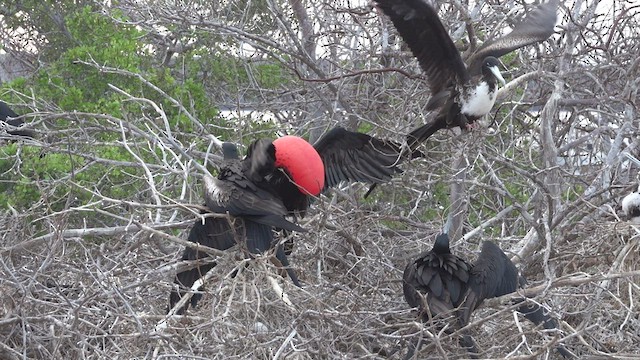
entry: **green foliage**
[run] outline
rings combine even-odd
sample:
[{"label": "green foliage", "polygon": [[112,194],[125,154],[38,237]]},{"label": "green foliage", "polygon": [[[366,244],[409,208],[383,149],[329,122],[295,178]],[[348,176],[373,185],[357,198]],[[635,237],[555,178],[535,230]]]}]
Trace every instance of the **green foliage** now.
[{"label": "green foliage", "polygon": [[[217,109],[207,96],[204,85],[195,77],[177,81],[166,68],[153,68],[153,58],[142,40],[145,34],[132,26],[125,25],[88,7],[82,7],[67,15],[66,24],[75,46],[65,49],[56,60],[46,65],[31,78],[18,80],[6,85],[19,93],[29,93],[49,104],[54,104],[62,110],[104,114],[129,121],[141,128],[145,111],[152,111],[132,102],[124,102],[124,97],[111,89],[109,83],[136,97],[150,99],[164,109],[173,128],[187,133],[193,130],[193,123],[173,103],[129,73],[140,75],[186,106],[194,116],[225,125],[219,121]],[[0,148],[0,173],[7,175],[8,181],[0,182],[0,208],[9,205],[24,209],[45,196],[54,209],[61,209],[65,195],[72,194],[81,204],[89,201],[93,195],[69,184],[68,179],[81,187],[99,190],[102,195],[115,198],[130,198],[144,195],[137,180],[144,176],[140,166],[113,166],[109,161],[135,164],[136,160],[123,147],[107,145],[119,140],[121,136],[117,131],[100,131],[95,129],[113,129],[114,125],[100,118],[82,120],[82,125],[94,128],[87,143],[77,142],[72,134],[69,139],[56,139],[49,136],[48,141],[68,142],[75,155],[47,151],[45,156],[41,156],[41,149],[23,144],[3,144]],[[74,119],[56,118],[49,128],[80,132],[79,123]],[[153,163],[163,156],[157,150],[140,146],[135,151],[142,159]],[[99,72],[99,66],[117,69],[119,73]],[[101,162],[90,161],[94,158],[105,159]],[[153,113],[146,118],[158,116]],[[47,188],[45,192],[42,188],[43,183]],[[6,99],[16,102],[20,99]]]},{"label": "green foliage", "polygon": [[[102,114],[107,114],[114,119],[122,119],[141,129],[147,126],[144,122],[159,117],[154,108],[134,101],[114,90],[113,86],[134,97],[152,100],[165,112],[174,136],[185,143],[198,143],[203,151],[207,146],[197,133],[199,129],[186,114],[164,95],[144,82],[158,86],[163,93],[176,100],[205,125],[214,125],[217,137],[233,137],[220,128],[227,127],[210,95],[222,89],[230,93],[248,88],[245,84],[256,83],[263,88],[278,89],[294,80],[281,64],[261,59],[249,63],[232,55],[233,49],[226,45],[196,47],[179,55],[181,71],[173,73],[170,67],[158,66],[153,47],[146,42],[146,33],[135,26],[127,25],[125,16],[115,10],[108,15],[91,6],[63,7],[59,9],[64,20],[65,30],[58,45],[47,49],[49,59],[34,76],[3,85],[12,89],[12,94],[31,94],[44,104],[51,104],[63,111]],[[69,143],[69,152],[47,151],[45,156],[41,158],[41,149],[23,144],[0,144],[0,172],[9,175],[9,180],[0,184],[0,207],[10,204],[15,207],[27,207],[45,196],[53,208],[60,209],[66,196],[73,196],[80,203],[91,201],[93,194],[78,189],[83,187],[99,190],[102,195],[115,198],[129,198],[144,197],[144,173],[131,154],[120,146],[110,145],[120,141],[121,135],[112,121],[99,117],[92,118],[83,115],[81,119],[57,117],[47,125],[50,130],[62,130],[55,135],[48,134],[47,141],[62,144]],[[247,133],[272,132],[275,126],[272,122],[259,119],[237,119],[236,128],[251,129]],[[165,156],[160,149],[142,145],[136,147],[135,152],[144,162],[157,163]],[[187,35],[203,43],[224,44],[220,35],[195,31]],[[39,33],[48,34],[47,28],[56,24],[42,23]],[[51,4],[35,5],[41,11],[51,8]],[[89,137],[81,142],[77,141],[76,134]],[[19,104],[20,98],[4,99]],[[43,189],[42,183],[52,188]],[[83,132],[86,127],[90,128],[88,133]]]},{"label": "green foliage", "polygon": [[143,43],[138,40],[144,35],[133,27],[116,23],[113,19],[92,11],[90,7],[84,7],[67,17],[67,26],[76,46],[69,49],[60,55],[60,57],[38,73],[32,86],[38,95],[55,103],[64,110],[71,110],[91,112],[102,112],[104,105],[113,110],[119,99],[109,88],[108,84],[114,84],[120,88],[132,90],[140,87],[136,79],[101,72],[82,64],[82,62],[102,65],[127,71],[136,72],[148,66],[150,59],[143,49]]},{"label": "green foliage", "polygon": [[258,81],[261,87],[265,88],[272,89],[276,88],[289,80],[287,76],[284,72],[282,67],[278,64],[264,64],[255,66],[258,76]]},{"label": "green foliage", "polygon": [[[2,178],[8,180],[0,182],[0,205],[3,209],[10,205],[15,207],[17,202],[29,204],[35,202],[39,198],[39,194],[36,188],[34,188],[29,180],[26,176],[17,176],[22,169],[16,166],[15,160],[18,150],[18,145],[14,143],[3,146],[0,146],[0,171]],[[23,149],[22,158],[32,158],[38,155],[34,154],[38,149],[31,147]]]},{"label": "green foliage", "polygon": [[75,45],[63,20],[70,14],[76,13],[78,9],[93,8],[97,11],[101,6],[92,0],[57,1],[49,0],[25,0],[13,1],[9,0],[2,3],[3,20],[3,26],[19,33],[26,33],[38,47],[39,61],[46,63],[58,59],[59,55]]}]

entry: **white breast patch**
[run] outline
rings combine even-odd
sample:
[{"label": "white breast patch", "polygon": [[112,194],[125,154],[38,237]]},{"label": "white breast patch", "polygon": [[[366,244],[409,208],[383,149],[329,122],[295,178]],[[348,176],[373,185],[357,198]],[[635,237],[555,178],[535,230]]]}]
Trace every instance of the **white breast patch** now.
[{"label": "white breast patch", "polygon": [[461,112],[466,115],[469,115],[479,117],[486,115],[490,111],[494,104],[496,99],[497,91],[489,92],[489,86],[485,81],[481,81],[476,87],[465,89],[470,91],[465,92],[463,101],[462,102]]}]

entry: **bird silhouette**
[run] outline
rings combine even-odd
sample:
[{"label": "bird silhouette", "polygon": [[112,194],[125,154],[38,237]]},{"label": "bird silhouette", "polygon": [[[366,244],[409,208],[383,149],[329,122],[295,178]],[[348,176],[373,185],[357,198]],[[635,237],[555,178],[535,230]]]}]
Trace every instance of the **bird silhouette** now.
[{"label": "bird silhouette", "polygon": [[[220,250],[226,250],[238,243],[238,239],[250,254],[259,254],[271,249],[274,244],[273,228],[304,232],[306,230],[284,218],[288,211],[280,199],[266,189],[265,176],[275,170],[275,148],[271,142],[263,139],[252,143],[249,155],[244,159],[239,159],[237,147],[231,143],[223,143],[222,147],[224,160],[217,177],[205,176],[204,181],[206,207],[210,212],[231,215],[234,220],[216,217],[207,217],[203,223],[198,219],[190,231],[188,240]],[[186,289],[191,287],[195,281],[215,266],[215,262],[210,262],[201,266],[178,273],[175,282],[179,287],[171,291],[169,310],[180,300]],[[295,285],[300,286],[297,276],[290,266],[282,245],[277,245],[275,256],[286,270]],[[207,256],[206,253],[187,247],[183,254],[183,260],[196,260]],[[195,306],[200,298],[201,294],[193,294],[190,305]],[[175,313],[182,314],[189,306],[184,306]]]},{"label": "bird silhouette", "polygon": [[[403,291],[405,299],[410,306],[418,308],[423,322],[443,326],[453,317],[454,328],[461,329],[467,325],[472,314],[485,300],[514,292],[520,287],[526,285],[526,279],[518,274],[517,268],[498,246],[490,241],[483,242],[481,251],[476,261],[471,265],[464,259],[451,253],[448,234],[444,233],[437,236],[432,250],[422,253],[418,258],[407,265],[403,275]],[[558,325],[557,321],[550,317],[537,303],[525,302],[516,309],[536,325],[542,324],[545,329],[555,329]],[[479,352],[477,346],[468,331],[464,331],[460,340],[461,346],[467,349],[472,358],[477,358]],[[420,342],[411,341],[405,359],[411,359],[420,347]],[[556,349],[566,359],[574,356],[561,345]]]}]

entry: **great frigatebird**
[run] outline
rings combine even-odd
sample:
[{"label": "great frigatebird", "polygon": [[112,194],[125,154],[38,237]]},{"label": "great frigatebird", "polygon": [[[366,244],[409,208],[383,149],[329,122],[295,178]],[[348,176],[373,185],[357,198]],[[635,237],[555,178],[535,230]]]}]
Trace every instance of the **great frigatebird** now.
[{"label": "great frigatebird", "polygon": [[500,63],[497,58],[521,47],[545,40],[553,33],[556,20],[557,0],[552,0],[533,11],[507,35],[486,42],[480,47],[464,62],[462,57],[439,18],[435,9],[425,0],[375,0],[377,6],[390,18],[398,32],[407,44],[418,61],[427,78],[431,93],[431,97],[427,105],[428,110],[440,109],[434,120],[412,131],[408,136],[408,142],[412,148],[440,129],[458,126],[463,128],[485,115],[490,111],[496,99],[497,81],[505,82],[498,68]]},{"label": "great frigatebird", "polygon": [[[270,140],[261,139],[251,144],[248,155],[243,160],[239,159],[237,147],[231,143],[222,143],[224,162],[216,179],[208,175],[204,177],[205,199],[206,206],[210,212],[230,215],[234,219],[206,217],[204,223],[198,219],[190,231],[188,240],[220,250],[227,250],[242,239],[241,246],[245,246],[249,253],[256,254],[269,250],[273,245],[273,228],[295,231],[306,231],[299,226],[288,221],[284,217],[289,212],[280,199],[269,190],[264,178],[275,170],[275,148]],[[175,283],[182,288],[171,291],[169,311],[178,302],[184,293],[184,287],[190,288],[196,280],[214,267],[216,263],[210,262],[197,267],[177,274]],[[278,245],[275,254],[281,265],[285,268],[295,285],[301,286],[294,271],[290,267],[282,245]],[[208,255],[187,246],[183,254],[183,260],[198,260]],[[190,300],[193,307],[202,295],[194,294]],[[186,306],[175,312],[181,314],[186,310]]]},{"label": "great frigatebird", "polygon": [[[497,245],[489,241],[483,242],[481,253],[472,266],[464,259],[451,253],[448,234],[439,234],[433,247],[408,264],[403,275],[403,291],[405,299],[410,306],[418,308],[425,323],[439,323],[448,316],[454,316],[456,328],[462,328],[468,324],[472,313],[480,306],[485,299],[493,298],[514,292],[518,287],[526,284],[525,278],[519,275],[516,267]],[[537,325],[542,324],[545,329],[557,328],[558,322],[549,316],[538,304],[527,302],[518,307],[518,311]],[[469,350],[470,356],[476,358],[479,351],[471,336],[465,331],[460,341],[461,345]],[[406,359],[410,359],[419,348],[419,343],[411,342]],[[574,357],[562,345],[556,348],[566,358]]]},{"label": "great frigatebird", "polygon": [[[227,160],[221,169],[217,179],[205,177],[205,198],[208,209],[216,213],[226,213],[244,219],[247,246],[251,252],[263,252],[272,246],[273,237],[271,233],[272,228],[297,231],[303,230],[296,225],[285,220],[283,215],[305,214],[311,199],[325,190],[342,182],[362,182],[373,184],[386,182],[401,169],[397,168],[401,155],[401,149],[397,144],[339,127],[335,127],[324,135],[313,146],[298,136],[285,136],[275,140],[259,139],[251,144],[244,160]],[[236,243],[229,225],[220,224],[224,219],[206,218],[204,224],[198,220],[189,233],[189,240],[225,251]],[[176,274],[176,283],[187,288],[216,264],[210,263],[206,267],[202,266]],[[190,261],[207,255],[187,247],[182,258]],[[237,148],[226,142],[222,147],[226,159],[237,157]],[[276,250],[276,258],[287,268],[288,264],[284,251],[279,246]],[[170,299],[170,309],[181,299],[181,292],[173,290]],[[286,268],[294,283],[299,284],[292,269]],[[199,297],[192,297],[193,306]]]}]

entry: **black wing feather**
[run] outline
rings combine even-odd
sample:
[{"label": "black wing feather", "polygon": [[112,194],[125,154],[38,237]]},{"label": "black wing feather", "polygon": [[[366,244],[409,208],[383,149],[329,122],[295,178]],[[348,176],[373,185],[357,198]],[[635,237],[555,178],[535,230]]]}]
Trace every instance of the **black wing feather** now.
[{"label": "black wing feather", "polygon": [[[200,219],[196,220],[188,235],[189,241],[220,250],[227,250],[236,244],[234,233],[225,219],[215,218],[205,218],[204,224]],[[174,306],[191,287],[195,281],[217,265],[214,261],[203,261],[203,264],[190,270],[183,271],[177,274],[174,282],[178,285],[179,290],[173,289],[170,295],[170,301],[168,311],[174,307]],[[196,260],[208,257],[208,254],[201,252],[187,246],[184,251],[182,256],[182,260]],[[196,293],[191,296],[190,305],[194,308],[202,296],[202,293]],[[189,302],[183,307],[175,312],[178,314],[183,314],[189,306]]]},{"label": "black wing feather", "polygon": [[[463,326],[468,323],[472,312],[486,299],[505,295],[516,291],[518,287],[526,285],[526,279],[518,274],[517,268],[502,250],[494,242],[484,241],[480,255],[471,269],[470,290],[464,305],[463,314],[461,320]],[[516,309],[536,325],[542,324],[545,329],[553,329],[558,327],[558,322],[549,316],[540,305],[530,302],[525,302]],[[555,348],[564,358],[574,358],[572,354],[565,349],[563,345],[559,345]],[[525,301],[521,300],[516,303]]]},{"label": "black wing feather", "polygon": [[481,305],[485,299],[493,298],[514,292],[518,288],[519,280],[518,270],[504,252],[494,243],[490,241],[483,242],[481,252],[478,258],[471,268],[469,282],[469,293],[465,302],[465,307],[462,318],[462,323],[465,324],[470,320],[471,313]]},{"label": "black wing feather", "polygon": [[314,147],[322,159],[325,167],[325,189],[334,186],[343,181],[374,183],[381,183],[387,181],[395,174],[402,171],[396,166],[401,158],[400,146],[395,143],[374,138],[366,134],[349,131],[340,127],[335,127],[317,141]]},{"label": "black wing feather", "polygon": [[243,175],[254,183],[260,183],[268,175],[274,172],[276,168],[275,165],[276,157],[275,152],[275,148],[271,140],[267,139],[258,139],[249,146],[245,160],[242,163],[243,167],[242,171]]},{"label": "black wing feather", "polygon": [[[460,306],[467,291],[469,276],[468,272],[470,268],[469,264],[463,259],[451,254],[448,247],[448,236],[445,244],[436,244],[433,249],[422,254],[405,268],[403,279],[403,290],[405,299],[410,306],[422,308],[421,298],[426,298],[432,316],[443,315],[443,312],[448,312]],[[437,247],[445,245],[443,248]]]},{"label": "black wing feather", "polygon": [[212,212],[221,213],[228,213],[234,216],[249,215],[257,216],[264,215],[286,215],[287,212],[285,207],[279,199],[272,194],[258,187],[239,172],[232,172],[232,174],[226,174],[222,172],[218,179],[205,175],[204,180],[204,184],[205,198],[207,206]]},{"label": "black wing feather", "polygon": [[557,10],[558,4],[557,0],[553,0],[541,5],[527,15],[525,19],[516,25],[510,33],[502,37],[487,42],[482,46],[467,60],[469,73],[474,74],[480,73],[483,60],[488,56],[492,56],[497,58],[517,49],[534,43],[543,41],[550,37],[554,32],[554,28],[557,21]]},{"label": "black wing feather", "polygon": [[452,81],[465,83],[468,77],[466,67],[458,51],[439,18],[435,9],[424,0],[376,0],[378,7],[390,18],[398,32],[416,57],[427,78],[432,94],[437,94],[447,88]]}]

